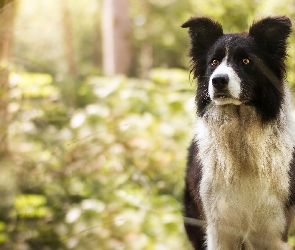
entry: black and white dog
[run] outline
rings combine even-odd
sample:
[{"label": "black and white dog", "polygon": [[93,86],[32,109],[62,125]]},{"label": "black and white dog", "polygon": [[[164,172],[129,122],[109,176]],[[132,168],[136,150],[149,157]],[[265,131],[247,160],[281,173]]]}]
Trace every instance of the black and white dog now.
[{"label": "black and white dog", "polygon": [[[285,64],[287,40],[291,32],[291,21],[286,17],[268,17],[253,23],[248,33],[223,34],[222,25],[207,18],[191,18],[181,26],[189,29],[191,44],[192,73],[198,82],[196,97],[197,117],[194,137],[189,150],[184,197],[185,227],[189,238],[195,249],[225,250],[244,249],[287,249],[288,228],[293,217],[292,211],[295,204],[295,129],[289,91],[287,85],[284,81],[286,68]],[[203,226],[199,225],[200,220],[204,221]]]}]

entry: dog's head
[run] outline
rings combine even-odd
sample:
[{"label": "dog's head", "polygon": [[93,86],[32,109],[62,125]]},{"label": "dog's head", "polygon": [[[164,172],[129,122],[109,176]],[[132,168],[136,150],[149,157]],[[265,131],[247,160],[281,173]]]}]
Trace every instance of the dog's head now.
[{"label": "dog's head", "polygon": [[197,99],[198,113],[201,117],[206,111],[207,105],[253,105],[264,120],[269,120],[273,118],[278,114],[283,97],[283,85],[285,74],[285,59],[287,55],[286,50],[287,45],[286,41],[291,31],[291,21],[286,17],[268,17],[253,23],[248,32],[228,34],[224,34],[221,24],[208,18],[191,18],[181,26],[184,28],[189,28],[189,33],[191,41],[191,47],[190,54],[192,61],[192,72],[194,76],[198,81]]}]

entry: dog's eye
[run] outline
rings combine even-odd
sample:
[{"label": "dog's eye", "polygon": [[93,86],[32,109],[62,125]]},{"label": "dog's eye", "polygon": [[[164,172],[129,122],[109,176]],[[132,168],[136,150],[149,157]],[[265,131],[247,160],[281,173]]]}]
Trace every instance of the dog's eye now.
[{"label": "dog's eye", "polygon": [[211,62],[212,67],[213,66],[215,66],[219,65],[219,61],[217,59],[213,59]]},{"label": "dog's eye", "polygon": [[247,58],[244,58],[242,61],[242,62],[244,65],[248,65],[250,62],[251,61]]}]

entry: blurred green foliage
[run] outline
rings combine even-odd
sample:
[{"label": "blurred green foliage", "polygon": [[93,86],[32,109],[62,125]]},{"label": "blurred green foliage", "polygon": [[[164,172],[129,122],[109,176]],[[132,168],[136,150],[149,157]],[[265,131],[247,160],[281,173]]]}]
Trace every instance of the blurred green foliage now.
[{"label": "blurred green foliage", "polygon": [[[193,122],[194,104],[192,88],[187,82],[188,72],[177,69],[166,70],[156,69],[151,74],[153,81],[119,76],[115,78],[107,78],[96,76],[89,76],[82,80],[81,87],[85,90],[81,96],[85,101],[77,100],[70,106],[63,99],[62,89],[58,88],[49,95],[38,99],[26,94],[26,88],[45,84],[46,77],[33,74],[21,74],[16,82],[14,91],[21,93],[22,101],[18,100],[21,104],[13,113],[15,118],[11,125],[11,143],[15,156],[10,160],[10,164],[17,164],[14,168],[16,176],[14,181],[17,191],[7,190],[6,196],[14,197],[12,206],[7,208],[7,216],[3,216],[1,231],[3,248],[12,249],[25,246],[31,249],[188,249],[188,244],[182,227],[181,202],[186,151]],[[88,92],[94,93],[92,98],[88,99]],[[57,114],[54,120],[53,111]],[[6,171],[11,171],[8,165]],[[25,79],[31,79],[24,83]]]}]

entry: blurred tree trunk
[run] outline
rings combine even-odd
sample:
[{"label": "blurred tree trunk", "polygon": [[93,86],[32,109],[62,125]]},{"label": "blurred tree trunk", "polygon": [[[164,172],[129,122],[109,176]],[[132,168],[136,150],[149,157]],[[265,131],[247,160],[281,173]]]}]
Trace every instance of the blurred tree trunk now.
[{"label": "blurred tree trunk", "polygon": [[130,34],[130,25],[128,11],[128,7],[129,3],[128,0],[103,0],[102,12],[102,25],[103,59],[103,69],[106,76],[112,76],[118,74],[128,74],[130,69],[131,59]]},{"label": "blurred tree trunk", "polygon": [[98,33],[97,35],[96,33],[93,46],[93,55],[92,57],[93,65],[97,68],[101,69],[102,67],[102,53],[101,49],[102,45],[101,44],[101,36],[100,38]]},{"label": "blurred tree trunk", "polygon": [[95,30],[93,48],[93,54],[92,58],[94,66],[101,69],[102,67],[102,43],[101,24],[101,10],[99,7],[96,14],[97,19],[96,17],[95,22]]},{"label": "blurred tree trunk", "polygon": [[72,37],[71,27],[69,13],[68,9],[67,2],[66,0],[60,0],[60,4],[62,19],[63,39],[65,55],[67,66],[67,73],[71,76],[76,76],[77,74],[75,59],[73,46]]},{"label": "blurred tree trunk", "polygon": [[150,72],[153,66],[153,48],[151,44],[152,43],[146,42],[142,45],[141,50],[140,61],[141,73],[141,77],[145,79],[149,79],[150,75]]},{"label": "blurred tree trunk", "polygon": [[9,77],[10,67],[12,56],[13,34],[14,22],[16,6],[16,1],[12,0],[8,0],[4,1],[0,1],[0,156],[5,156],[8,152],[8,141],[7,136],[9,120],[8,115],[9,91]]}]

